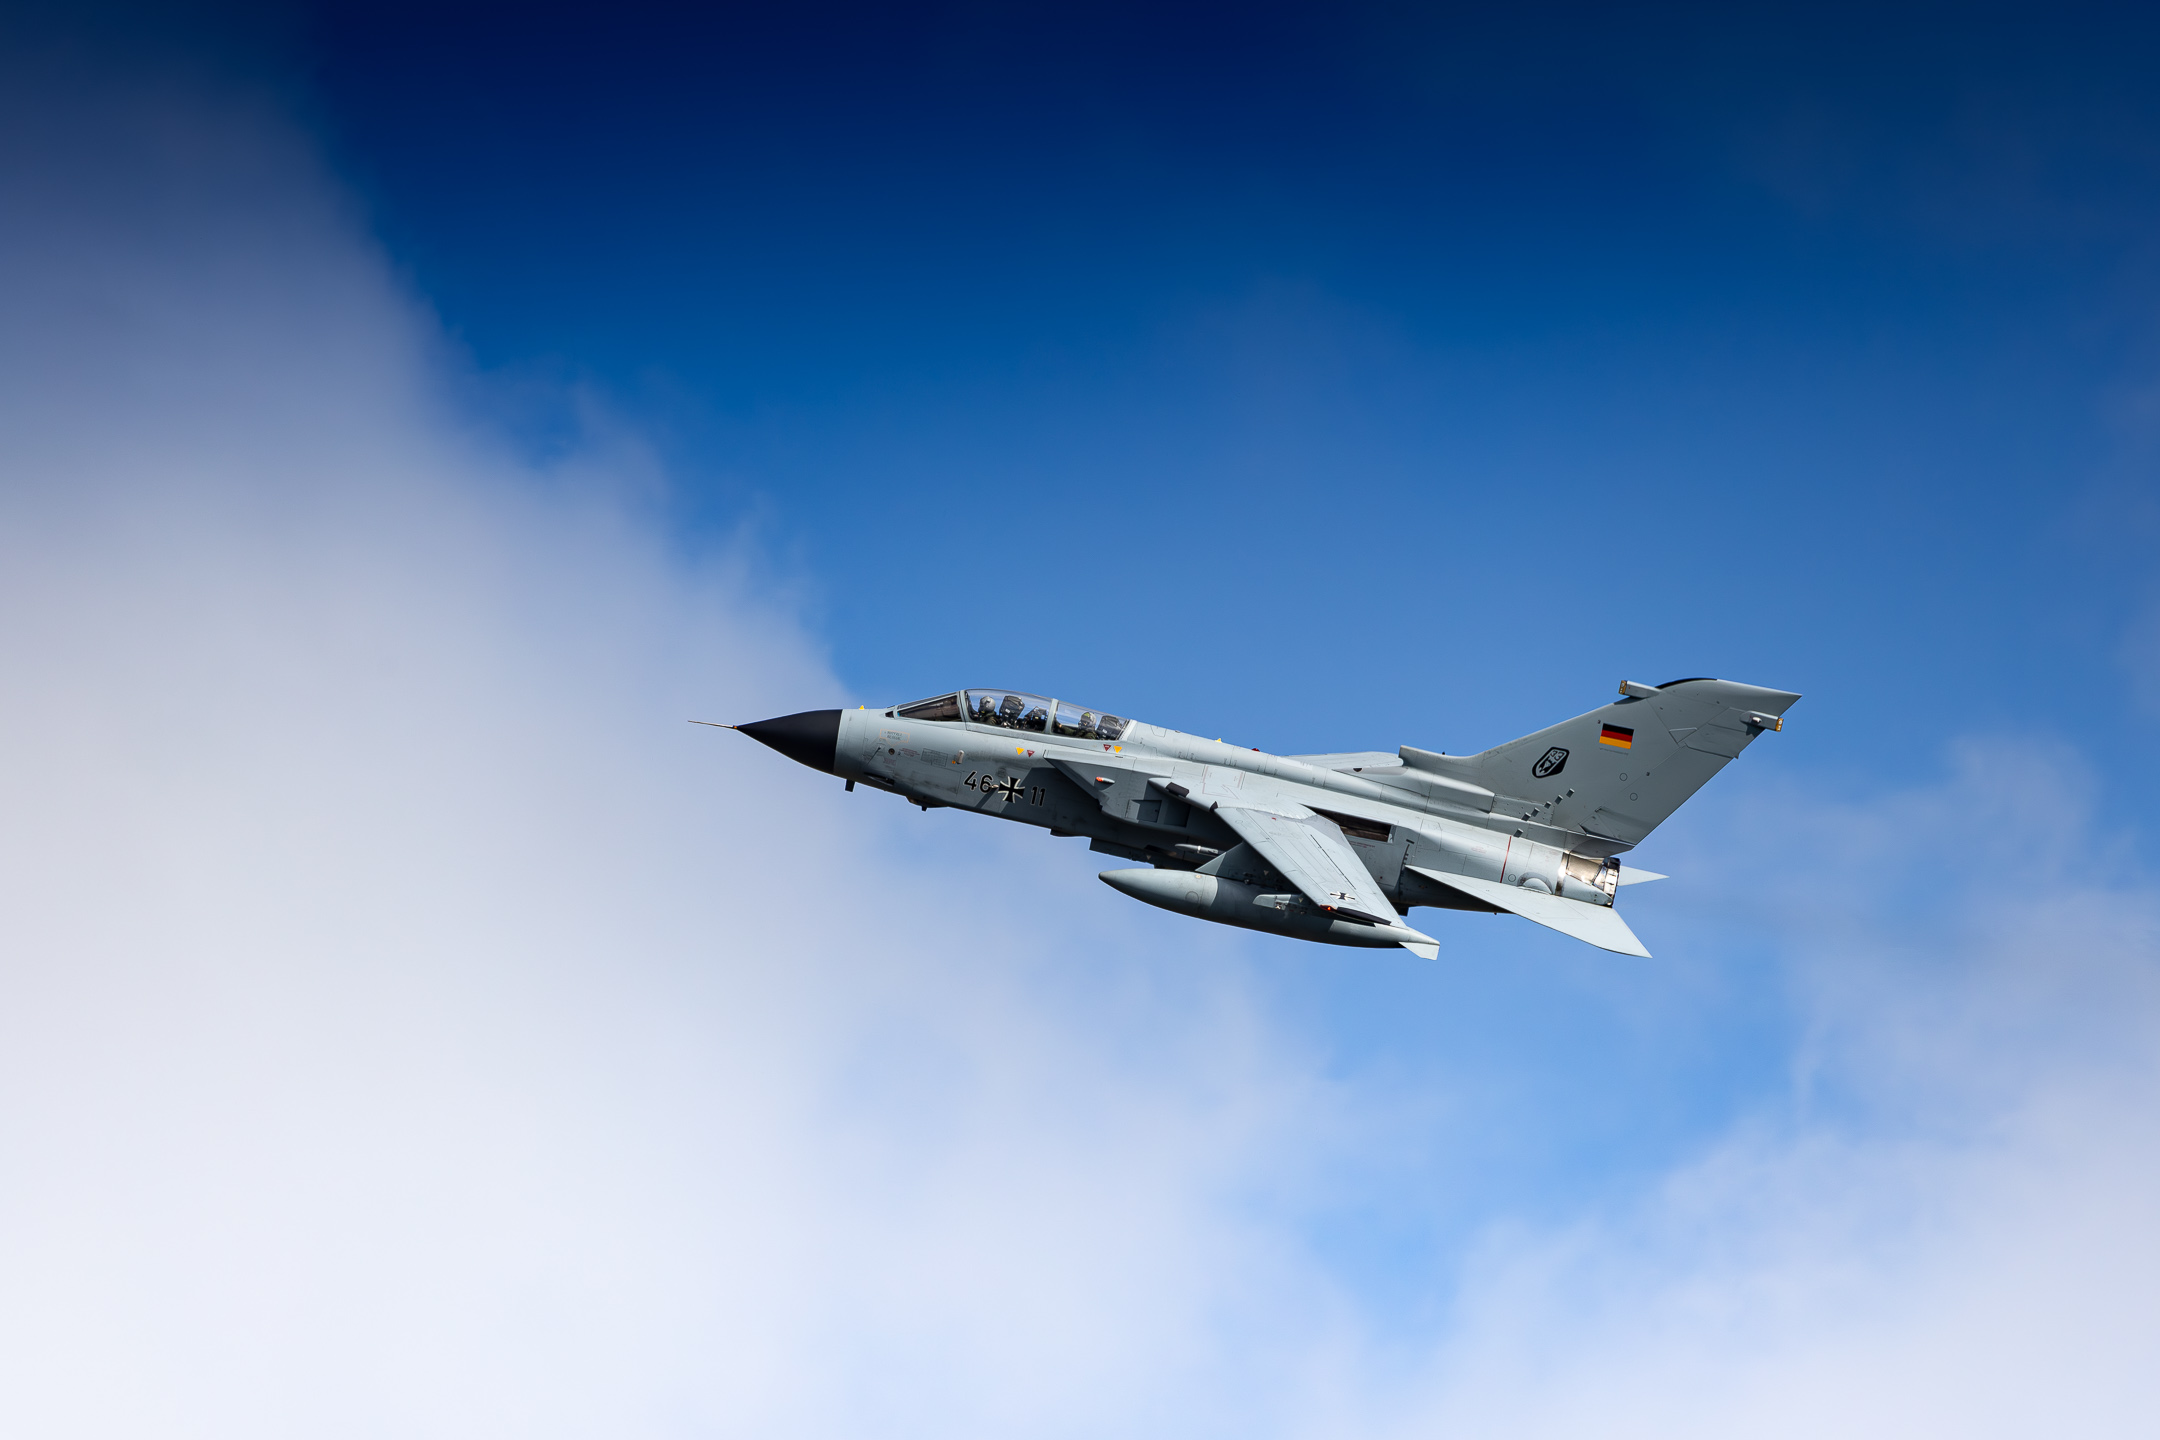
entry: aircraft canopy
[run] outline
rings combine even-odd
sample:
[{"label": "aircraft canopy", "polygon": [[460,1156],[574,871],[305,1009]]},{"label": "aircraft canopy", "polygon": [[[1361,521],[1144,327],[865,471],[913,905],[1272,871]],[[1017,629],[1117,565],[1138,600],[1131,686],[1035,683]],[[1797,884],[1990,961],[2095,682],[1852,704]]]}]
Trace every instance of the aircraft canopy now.
[{"label": "aircraft canopy", "polygon": [[978,688],[915,702],[895,708],[896,717],[916,721],[963,722],[986,727],[1054,734],[1061,737],[1086,740],[1120,740],[1129,722],[1123,718],[1065,702],[1020,692]]}]

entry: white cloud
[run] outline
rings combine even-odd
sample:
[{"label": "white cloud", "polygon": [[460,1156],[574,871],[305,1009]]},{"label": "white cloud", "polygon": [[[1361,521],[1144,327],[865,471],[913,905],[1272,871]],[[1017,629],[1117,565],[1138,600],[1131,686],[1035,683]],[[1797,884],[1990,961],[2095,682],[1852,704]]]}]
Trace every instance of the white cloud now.
[{"label": "white cloud", "polygon": [[[2072,758],[2041,745],[1963,744],[1946,783],[1849,807],[1791,793],[1747,796],[1750,812],[1785,816],[1777,857],[1786,879],[1736,903],[1782,931],[1811,1036],[1797,1055],[1792,1109],[1748,1123],[1632,1204],[1553,1233],[1497,1226],[1481,1248],[1449,1334],[1345,1434],[2014,1436],[2138,1432],[2160,1399],[2149,1350],[2160,1329],[2160,1242],[2148,1220],[2160,1210],[2160,906],[2132,858],[2095,835],[2091,783]],[[1740,897],[1761,873],[1761,855],[1698,854],[1682,867]]]},{"label": "white cloud", "polygon": [[1416,1413],[1418,1433],[1972,1436],[2135,1432],[2160,1396],[2149,1363],[2160,1255],[2148,1222],[2160,1195],[2152,1106],[2160,1088],[2146,1072],[2037,1094],[1983,1140],[1960,1145],[1861,1142],[1821,1132],[1740,1138],[1670,1181],[1642,1210],[1563,1235],[1495,1239],[1483,1276],[1464,1299],[1465,1323]]},{"label": "white cloud", "polygon": [[[1105,901],[1075,854],[840,788],[684,718],[760,715],[839,698],[812,642],[748,580],[751,556],[682,564],[640,509],[654,477],[633,443],[598,442],[546,472],[517,463],[443,401],[445,356],[304,146],[271,112],[180,85],[8,86],[0,154],[0,1250],[0,1429],[35,1435],[914,1434],[2012,1434],[2135,1430],[2152,1411],[2160,1163],[2152,882],[2096,817],[2074,756],[1971,746],[1943,785],[1844,807],[1806,795],[1749,797],[1782,820],[1777,849],[1691,860],[1698,955],[1735,930],[1775,929],[1805,1033],[1788,1112],[1758,1115],[1624,1206],[1584,1206],[1561,1227],[1495,1220],[1439,1333],[1399,1333],[1315,1259],[1299,1206],[1340,1174],[1383,1173],[1419,1114],[1477,1108],[1327,1080],[1318,1045],[1214,967],[1134,953],[1152,914]],[[1226,956],[1243,940],[1192,927],[1186,948]]]},{"label": "white cloud", "polygon": [[0,771],[0,1427],[14,1434],[1094,1433],[1193,1405],[1270,1334],[1266,1298],[1325,1290],[1275,1233],[1228,1215],[1259,1161],[1326,1104],[1231,987],[1131,965],[1121,909],[1102,901],[1084,863],[840,787],[686,717],[748,718],[840,699],[811,642],[722,561],[683,566],[638,508],[649,477],[634,451],[604,446],[544,475],[518,466],[438,401],[445,358],[297,141],[270,114],[165,91],[74,104],[44,93],[7,158],[0,435],[0,664],[8,678]]}]

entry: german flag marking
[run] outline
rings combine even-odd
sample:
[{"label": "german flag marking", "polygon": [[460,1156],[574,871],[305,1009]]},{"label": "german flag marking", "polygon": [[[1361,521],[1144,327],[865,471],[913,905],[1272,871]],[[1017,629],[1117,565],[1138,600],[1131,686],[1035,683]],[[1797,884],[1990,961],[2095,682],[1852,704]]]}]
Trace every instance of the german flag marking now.
[{"label": "german flag marking", "polygon": [[1634,732],[1633,728],[1604,724],[1599,739],[1601,744],[1624,749],[1631,749]]}]

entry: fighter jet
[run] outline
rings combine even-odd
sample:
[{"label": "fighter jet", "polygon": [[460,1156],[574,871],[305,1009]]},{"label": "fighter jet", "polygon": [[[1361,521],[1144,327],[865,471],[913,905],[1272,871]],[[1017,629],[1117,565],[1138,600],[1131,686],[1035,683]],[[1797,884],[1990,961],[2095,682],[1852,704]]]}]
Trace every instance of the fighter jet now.
[{"label": "fighter jet", "polygon": [[1612,952],[1649,955],[1614,907],[1621,888],[1664,877],[1619,861],[1761,733],[1778,730],[1798,694],[1698,676],[1655,686],[1623,682],[1618,701],[1495,748],[1464,756],[1420,749],[1281,756],[1167,729],[1063,700],[1000,689],[968,689],[885,709],[815,710],[730,727],[809,767],[930,809],[955,808],[1045,828],[1052,836],[1088,839],[1090,850],[1143,864],[1099,873],[1104,883],[1143,902],[1196,918],[1327,944],[1404,949],[1434,959],[1439,943],[1403,919],[1412,907],[1514,914]]}]

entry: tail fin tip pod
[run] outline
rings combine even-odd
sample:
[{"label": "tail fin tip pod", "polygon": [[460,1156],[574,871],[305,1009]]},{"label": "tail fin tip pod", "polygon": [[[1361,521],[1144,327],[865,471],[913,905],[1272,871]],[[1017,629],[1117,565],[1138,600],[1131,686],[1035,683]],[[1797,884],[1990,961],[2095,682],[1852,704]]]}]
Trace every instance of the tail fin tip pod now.
[{"label": "tail fin tip pod", "polygon": [[1796,693],[1705,677],[1691,677],[1654,686],[1623,681],[1617,701],[1505,744],[1468,756],[1444,755],[1404,745],[1399,752],[1407,767],[1493,792],[1495,816],[1511,814],[1582,833],[1592,847],[1616,854],[1639,843],[1760,734],[1782,730],[1784,713],[1802,697]]}]

